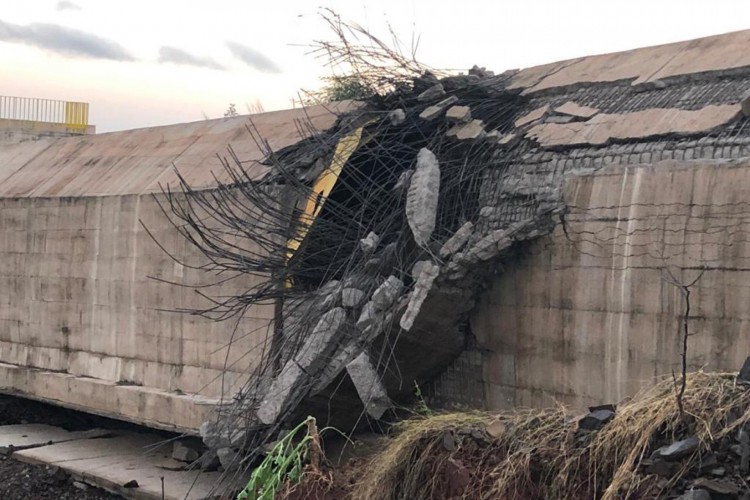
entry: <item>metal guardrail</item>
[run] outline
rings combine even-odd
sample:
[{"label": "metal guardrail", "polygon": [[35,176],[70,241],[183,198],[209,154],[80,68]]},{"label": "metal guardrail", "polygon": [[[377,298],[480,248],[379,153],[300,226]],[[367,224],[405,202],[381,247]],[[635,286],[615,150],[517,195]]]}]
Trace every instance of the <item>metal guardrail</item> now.
[{"label": "metal guardrail", "polygon": [[85,131],[88,126],[89,103],[35,98],[0,96],[0,119],[20,120],[43,123],[64,124],[67,128]]}]

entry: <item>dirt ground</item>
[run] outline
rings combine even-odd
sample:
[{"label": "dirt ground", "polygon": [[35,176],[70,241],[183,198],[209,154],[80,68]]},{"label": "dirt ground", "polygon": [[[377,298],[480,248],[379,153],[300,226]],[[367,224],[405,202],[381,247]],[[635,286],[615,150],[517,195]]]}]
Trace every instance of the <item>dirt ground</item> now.
[{"label": "dirt ground", "polygon": [[[122,497],[74,481],[58,468],[41,465],[31,465],[16,460],[8,456],[0,454],[0,500],[29,500],[44,499],[67,500],[114,500]],[[70,430],[83,430],[95,427],[116,428],[125,425],[114,421],[60,408],[54,406],[9,396],[0,396],[0,425],[39,423],[54,425]]]}]

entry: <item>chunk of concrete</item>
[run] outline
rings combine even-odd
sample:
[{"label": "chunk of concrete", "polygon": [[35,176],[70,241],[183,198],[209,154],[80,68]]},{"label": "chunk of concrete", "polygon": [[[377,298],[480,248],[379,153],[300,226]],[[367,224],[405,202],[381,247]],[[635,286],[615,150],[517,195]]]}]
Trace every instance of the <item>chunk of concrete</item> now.
[{"label": "chunk of concrete", "polygon": [[403,289],[403,282],[395,276],[391,275],[376,289],[372,296],[371,301],[377,311],[384,311],[390,307],[402,293]]},{"label": "chunk of concrete", "polygon": [[[298,385],[299,381],[304,374],[301,368],[292,360],[285,364],[280,374],[274,379],[269,388],[256,413],[259,420],[264,424],[269,425],[273,424],[283,411],[294,387]],[[205,443],[210,446],[210,444],[203,439]]]},{"label": "chunk of concrete", "polygon": [[219,461],[221,465],[225,471],[231,471],[238,470],[240,466],[240,461],[239,454],[236,450],[226,447],[228,448],[221,448],[217,450],[217,456]]},{"label": "chunk of concrete", "polygon": [[588,119],[599,113],[599,110],[595,108],[580,105],[572,101],[567,101],[567,102],[555,108],[555,113],[566,115],[576,118],[583,119]]},{"label": "chunk of concrete", "polygon": [[459,251],[467,242],[473,231],[474,225],[470,222],[466,222],[444,243],[439,252],[439,256],[442,258],[447,258]]},{"label": "chunk of concrete", "polygon": [[447,110],[446,115],[446,119],[454,122],[465,123],[471,121],[472,117],[471,112],[471,108],[468,106],[453,106]]},{"label": "chunk of concrete", "polygon": [[405,111],[402,109],[395,109],[388,113],[387,117],[391,124],[391,125],[396,126],[401,124],[405,121],[406,117]]},{"label": "chunk of concrete", "polygon": [[439,273],[439,267],[430,261],[421,261],[416,264],[420,264],[419,271],[407,308],[400,321],[400,326],[404,331],[410,331],[432,286]]},{"label": "chunk of concrete", "polygon": [[421,93],[417,98],[419,102],[425,102],[430,101],[436,99],[445,95],[445,91],[443,85],[439,83],[437,83]]},{"label": "chunk of concrete", "polygon": [[361,331],[362,331],[379,322],[382,321],[382,315],[377,311],[375,306],[373,302],[369,300],[363,307],[360,313],[360,315],[356,323],[356,327]]},{"label": "chunk of concrete", "polygon": [[542,118],[547,114],[550,109],[550,105],[545,105],[535,109],[523,116],[517,119],[514,123],[516,128],[520,128],[532,123]]},{"label": "chunk of concrete", "polygon": [[347,371],[368,414],[374,419],[379,420],[383,415],[392,405],[379,375],[373,365],[368,354],[363,352],[346,366]]},{"label": "chunk of concrete", "polygon": [[694,437],[690,437],[683,440],[677,441],[667,446],[660,448],[657,452],[658,456],[666,460],[671,461],[679,460],[695,452],[700,444],[698,440]]},{"label": "chunk of concrete", "polygon": [[426,108],[420,113],[419,117],[424,120],[429,121],[434,119],[438,117],[450,106],[458,101],[458,98],[455,96],[451,96],[433,105]]},{"label": "chunk of concrete", "polygon": [[192,446],[188,444],[178,440],[173,442],[172,458],[179,461],[192,463],[200,457],[200,452]]},{"label": "chunk of concrete", "polygon": [[434,231],[436,220],[440,182],[440,171],[437,157],[428,149],[422,147],[417,156],[417,165],[411,180],[407,195],[406,208],[407,221],[417,244],[424,247]]},{"label": "chunk of concrete", "polygon": [[323,314],[300,350],[294,358],[295,363],[305,371],[309,371],[325,357],[326,351],[331,349],[331,343],[335,341],[345,322],[346,318],[346,312],[342,307],[337,307]]},{"label": "chunk of concrete", "polygon": [[365,297],[365,292],[356,288],[344,288],[342,292],[342,303],[343,307],[352,309],[358,307],[364,301]]},{"label": "chunk of concrete", "polygon": [[462,123],[455,126],[448,131],[446,135],[450,137],[454,137],[459,140],[472,140],[484,137],[486,134],[483,121],[475,119],[467,123]]},{"label": "chunk of concrete", "polygon": [[411,178],[414,172],[412,168],[401,173],[396,183],[393,188],[393,191],[400,191],[408,188],[410,184]]},{"label": "chunk of concrete", "polygon": [[675,500],[711,500],[711,495],[707,490],[699,489],[694,489],[685,492]]},{"label": "chunk of concrete", "polygon": [[361,248],[365,254],[369,254],[373,252],[376,248],[381,238],[376,233],[371,231],[365,238],[360,239],[359,244]]},{"label": "chunk of concrete", "polygon": [[614,411],[607,409],[600,409],[591,412],[578,421],[579,428],[586,430],[599,430],[613,419],[615,415]]}]

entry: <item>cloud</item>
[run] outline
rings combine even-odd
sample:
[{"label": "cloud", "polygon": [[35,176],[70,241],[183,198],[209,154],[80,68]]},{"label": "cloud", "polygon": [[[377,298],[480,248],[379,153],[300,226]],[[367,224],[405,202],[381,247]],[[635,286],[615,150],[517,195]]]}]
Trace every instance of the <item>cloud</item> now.
[{"label": "cloud", "polygon": [[5,22],[0,19],[0,41],[15,43],[22,43],[63,55],[99,59],[104,59],[122,61],[131,61],[135,59],[122,46],[113,41],[88,33],[54,24],[48,24],[36,23],[24,26]]},{"label": "cloud", "polygon": [[279,66],[263,54],[253,49],[235,42],[229,41],[225,43],[226,45],[234,56],[248,65],[261,72],[274,73],[280,73],[281,69]]},{"label": "cloud", "polygon": [[212,59],[200,57],[189,53],[179,48],[167,46],[162,46],[159,51],[159,56],[158,61],[161,63],[171,63],[195,66],[219,70],[224,70],[224,67]]},{"label": "cloud", "polygon": [[71,1],[67,0],[61,0],[56,3],[56,8],[58,11],[71,10],[81,10],[81,7],[75,3]]}]

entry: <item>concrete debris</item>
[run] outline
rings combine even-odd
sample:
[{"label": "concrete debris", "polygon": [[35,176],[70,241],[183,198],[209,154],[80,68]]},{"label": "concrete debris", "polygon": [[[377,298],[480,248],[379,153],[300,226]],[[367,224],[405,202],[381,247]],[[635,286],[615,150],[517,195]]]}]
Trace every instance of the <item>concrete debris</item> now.
[{"label": "concrete debris", "polygon": [[439,83],[437,83],[432,86],[418,95],[417,100],[420,102],[425,102],[429,101],[434,100],[445,95],[445,91],[443,85]]},{"label": "concrete debris", "polygon": [[685,492],[675,500],[711,500],[711,496],[709,492],[705,490],[700,489],[696,490],[694,489]]},{"label": "concrete debris", "polygon": [[589,430],[598,430],[611,421],[615,415],[615,411],[608,409],[597,409],[599,410],[592,411],[581,419],[579,420],[578,424],[580,429]]},{"label": "concrete debris", "polygon": [[380,239],[379,235],[373,232],[369,232],[367,236],[359,241],[360,248],[362,249],[365,254],[373,253],[379,243]]},{"label": "concrete debris", "polygon": [[305,343],[293,360],[296,365],[309,372],[317,364],[325,360],[325,350],[328,349],[331,342],[337,335],[341,331],[346,319],[346,312],[343,308],[337,307],[323,314]]},{"label": "concrete debris", "polygon": [[694,481],[693,486],[700,488],[705,489],[718,495],[729,496],[734,497],[739,494],[740,490],[736,485],[728,481],[723,481],[704,478],[699,478]]},{"label": "concrete debris", "polygon": [[359,356],[349,363],[346,367],[348,373],[363,403],[368,414],[374,419],[379,420],[383,415],[392,405],[379,375],[373,366],[369,356],[366,352],[362,352]]},{"label": "concrete debris", "polygon": [[405,121],[406,117],[405,111],[402,109],[396,109],[388,113],[387,117],[391,124],[391,125],[396,126],[401,124]]},{"label": "concrete debris", "polygon": [[434,230],[436,221],[440,180],[440,171],[437,157],[428,149],[422,147],[417,156],[417,164],[408,189],[406,205],[406,211],[407,221],[414,237],[415,242],[420,246],[425,247]]},{"label": "concrete debris", "polygon": [[692,436],[683,440],[674,442],[668,446],[660,448],[655,452],[658,456],[666,460],[671,461],[679,460],[695,452],[700,444],[698,440]]},{"label": "concrete debris", "polygon": [[518,140],[518,136],[513,133],[509,133],[504,135],[498,139],[498,144],[503,145],[509,145],[514,143]]},{"label": "concrete debris", "polygon": [[217,456],[221,466],[225,471],[231,471],[238,470],[240,466],[239,454],[236,450],[227,447],[216,450]]},{"label": "concrete debris", "polygon": [[220,465],[221,465],[216,450],[208,450],[201,456],[199,460],[199,464],[201,471],[207,472],[217,470]]},{"label": "concrete debris", "polygon": [[82,491],[86,491],[90,488],[89,485],[79,481],[73,481],[73,486],[78,489]]},{"label": "concrete debris", "polygon": [[414,173],[414,169],[410,169],[401,173],[396,183],[393,188],[393,191],[399,191],[408,189],[410,184],[411,178]]},{"label": "concrete debris", "polygon": [[469,76],[470,75],[476,76],[480,78],[486,78],[494,76],[494,72],[486,69],[485,67],[479,67],[478,65],[474,65],[468,72]]},{"label": "concrete debris", "polygon": [[[260,422],[267,425],[271,425],[280,416],[289,397],[301,378],[304,374],[303,370],[292,361],[287,362],[281,372],[273,381],[267,393],[265,398],[261,403],[256,413]],[[211,446],[207,441],[206,445]]]},{"label": "concrete debris", "polygon": [[343,307],[352,309],[360,306],[365,298],[365,292],[356,288],[344,288],[342,292],[342,303]]},{"label": "concrete debris", "polygon": [[416,280],[406,311],[401,318],[400,323],[400,327],[406,331],[410,331],[414,323],[421,308],[439,273],[439,267],[430,261],[420,261],[415,264],[415,269],[419,264],[419,274],[415,276]]},{"label": "concrete debris", "polygon": [[361,331],[363,331],[371,326],[382,322],[382,315],[376,308],[373,302],[369,301],[362,308],[359,318],[356,323],[356,327]]},{"label": "concrete debris", "polygon": [[446,113],[446,119],[450,121],[464,123],[471,121],[472,117],[471,112],[471,108],[468,106],[452,106]]},{"label": "concrete debris", "polygon": [[396,300],[401,294],[403,290],[403,282],[395,276],[391,275],[376,289],[372,296],[371,301],[374,306],[376,311],[381,312],[386,310],[391,307]]},{"label": "concrete debris", "polygon": [[465,245],[472,234],[474,227],[473,222],[466,222],[444,243],[439,252],[439,256],[444,259],[449,257],[461,249]]},{"label": "concrete debris", "polygon": [[521,128],[543,118],[550,110],[550,105],[545,105],[535,109],[521,117],[517,119],[514,123],[516,128]]},{"label": "concrete debris", "polygon": [[500,419],[496,419],[489,424],[485,427],[485,431],[488,436],[495,439],[499,438],[506,433],[507,427],[505,423]]},{"label": "concrete debris", "polygon": [[189,445],[189,444],[179,440],[173,442],[172,458],[179,461],[191,463],[198,459],[201,455],[199,451],[194,447]]},{"label": "concrete debris", "polygon": [[599,110],[595,108],[580,105],[572,101],[567,101],[567,102],[559,106],[554,109],[555,113],[582,119],[588,119],[599,113]]},{"label": "concrete debris", "polygon": [[467,123],[458,124],[449,130],[446,135],[449,137],[454,137],[459,140],[472,140],[484,137],[486,134],[483,121],[475,119]]},{"label": "concrete debris", "polygon": [[215,449],[229,445],[229,439],[224,432],[222,433],[217,424],[210,421],[205,421],[200,427],[199,432],[204,443],[208,448]]},{"label": "concrete debris", "polygon": [[428,107],[421,112],[419,116],[421,119],[429,121],[434,119],[441,115],[445,110],[447,108],[458,101],[458,98],[455,96],[451,96],[433,105]]}]

